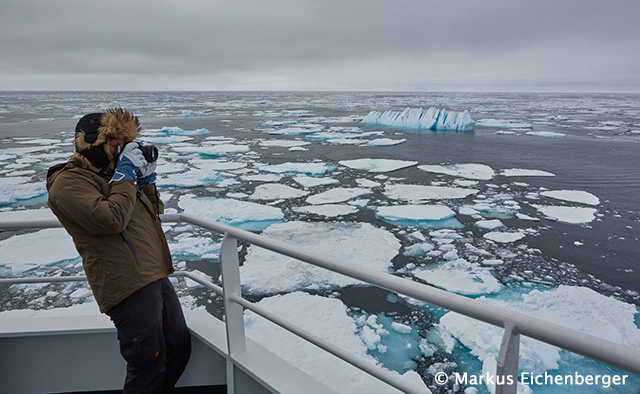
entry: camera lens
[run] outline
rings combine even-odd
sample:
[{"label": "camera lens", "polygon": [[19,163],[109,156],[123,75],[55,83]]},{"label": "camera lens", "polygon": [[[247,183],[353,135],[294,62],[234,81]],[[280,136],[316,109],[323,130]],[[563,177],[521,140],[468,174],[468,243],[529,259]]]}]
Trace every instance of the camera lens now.
[{"label": "camera lens", "polygon": [[158,156],[158,152],[157,148],[153,145],[139,145],[139,149],[142,151],[143,155],[147,161],[148,162],[153,162],[157,160]]}]

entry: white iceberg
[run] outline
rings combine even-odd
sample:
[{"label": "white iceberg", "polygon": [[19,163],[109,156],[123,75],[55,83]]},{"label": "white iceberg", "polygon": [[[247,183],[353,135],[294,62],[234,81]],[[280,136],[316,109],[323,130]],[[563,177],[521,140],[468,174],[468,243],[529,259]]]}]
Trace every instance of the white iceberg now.
[{"label": "white iceberg", "polygon": [[383,113],[376,111],[372,111],[363,119],[362,123],[368,124],[410,129],[452,131],[473,131],[475,123],[471,118],[468,111],[460,113],[432,107],[427,110],[420,108],[407,108],[402,112],[392,111],[390,110]]},{"label": "white iceberg", "polygon": [[[272,238],[307,249],[313,252],[331,256],[356,264],[387,273],[392,267],[391,261],[398,253],[401,244],[392,233],[367,223],[339,222],[286,222],[273,225],[263,231],[263,235]],[[271,294],[306,289],[333,289],[362,283],[354,279],[252,245],[248,249],[244,265],[240,269],[243,285],[250,294]]]}]

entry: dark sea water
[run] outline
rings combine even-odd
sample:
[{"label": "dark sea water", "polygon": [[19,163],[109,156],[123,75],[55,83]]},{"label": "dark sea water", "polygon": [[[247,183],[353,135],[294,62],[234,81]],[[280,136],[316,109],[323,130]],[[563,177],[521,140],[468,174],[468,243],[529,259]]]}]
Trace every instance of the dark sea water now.
[{"label": "dark sea water", "polygon": [[[245,163],[253,170],[260,164],[321,162],[339,167],[334,177],[345,187],[357,187],[357,178],[381,183],[366,197],[372,206],[396,204],[385,193],[385,183],[455,186],[464,178],[422,171],[413,166],[381,175],[339,166],[339,161],[365,158],[416,161],[421,165],[484,164],[496,172],[491,180],[475,180],[479,194],[492,208],[482,219],[498,219],[505,225],[500,231],[528,231],[524,240],[506,244],[487,243],[483,236],[488,230],[473,225],[480,218],[458,213],[463,206],[478,203],[477,199],[439,201],[453,209],[462,227],[455,230],[467,240],[456,244],[458,257],[479,262],[464,242],[489,250],[493,257],[507,262],[493,268],[493,274],[508,291],[525,288],[547,290],[562,285],[586,287],[629,304],[640,306],[640,94],[440,93],[188,92],[0,92],[0,189],[14,171],[25,171],[18,157],[2,157],[4,150],[50,143],[49,153],[60,153],[43,159],[46,165],[61,160],[71,151],[74,126],[81,115],[120,106],[139,115],[144,131],[176,126],[184,130],[208,129],[209,135],[190,135],[186,143],[205,146],[208,137],[227,137],[250,147],[250,151],[221,157],[226,160]],[[438,107],[453,111],[468,111],[477,124],[473,132],[438,132],[394,129],[359,123],[371,111]],[[306,205],[303,198],[268,202],[284,210],[286,221],[350,221],[370,223],[394,233],[404,248],[413,243],[407,235],[417,230],[428,236],[430,229],[417,226],[395,226],[378,218],[371,209],[361,209],[355,213],[332,218],[302,214],[292,208]],[[372,289],[347,288],[338,292],[345,305],[373,313],[408,316],[414,313],[410,306],[387,303],[387,293]],[[168,182],[163,190],[176,196],[189,195],[220,197],[231,191],[249,196],[261,182],[245,182],[235,173],[226,173],[233,183],[175,187]],[[368,147],[337,141],[310,138],[313,134],[277,134],[278,129],[316,126],[315,132],[360,133],[380,131],[375,137],[367,136],[364,141],[376,138],[405,139],[397,145]],[[537,210],[534,205],[596,208],[594,220],[576,224],[553,219]],[[37,305],[27,299],[35,293],[14,288],[0,290],[4,310],[26,306],[47,308],[72,304],[44,301]],[[545,198],[539,194],[545,190],[585,191],[600,199],[594,207],[580,202]],[[413,278],[408,267],[443,263],[442,257],[420,259],[400,253],[393,260],[393,268],[401,275]],[[38,194],[0,203],[0,212],[44,207],[45,196]],[[187,266],[217,277],[217,267],[208,262],[182,256]],[[544,170],[556,176],[505,177],[501,172],[510,169]],[[259,144],[274,139],[310,142],[301,150]],[[68,274],[78,270],[77,264],[68,266],[53,265],[36,271],[40,274]],[[157,145],[172,163],[189,163],[172,153],[172,144]],[[47,165],[32,167],[31,182],[44,182]],[[456,360],[459,366],[468,363],[477,369],[478,360],[466,355]],[[166,203],[169,209],[179,209],[175,198]],[[219,303],[208,304],[211,311],[220,313]],[[292,186],[297,185],[287,176],[279,182]],[[514,214],[519,213],[537,220],[523,220]],[[439,312],[425,318],[436,322]],[[0,241],[11,235],[0,232]],[[56,138],[60,143],[41,141]],[[424,371],[425,359],[418,366]],[[206,304],[201,298],[195,303]]]}]

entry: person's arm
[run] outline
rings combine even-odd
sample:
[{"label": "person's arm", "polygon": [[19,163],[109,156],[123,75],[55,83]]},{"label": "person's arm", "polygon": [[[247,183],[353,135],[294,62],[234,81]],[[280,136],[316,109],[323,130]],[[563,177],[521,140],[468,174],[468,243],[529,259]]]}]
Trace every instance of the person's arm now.
[{"label": "person's arm", "polygon": [[108,196],[103,194],[99,185],[95,183],[89,178],[81,176],[75,176],[72,170],[60,175],[49,192],[49,200],[56,215],[62,214],[67,219],[72,221],[83,228],[92,235],[118,234],[126,228],[133,213],[136,197],[136,185],[130,180],[122,180],[111,184],[111,192]]}]

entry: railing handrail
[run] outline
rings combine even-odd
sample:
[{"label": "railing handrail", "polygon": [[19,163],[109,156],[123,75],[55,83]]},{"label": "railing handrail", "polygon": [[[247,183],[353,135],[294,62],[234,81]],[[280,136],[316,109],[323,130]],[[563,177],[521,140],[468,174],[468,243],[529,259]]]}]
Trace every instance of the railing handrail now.
[{"label": "railing handrail", "polygon": [[[513,311],[430,286],[329,256],[320,254],[261,235],[227,225],[185,214],[165,214],[160,217],[165,222],[184,222],[241,240],[254,245],[327,269],[385,289],[400,294],[503,328],[508,328],[509,335],[524,335],[555,346],[602,362],[629,372],[640,375],[640,350],[632,349],[610,341],[518,312]],[[49,220],[39,220],[0,222],[0,230],[8,229],[47,228],[62,227],[56,219]]]}]

